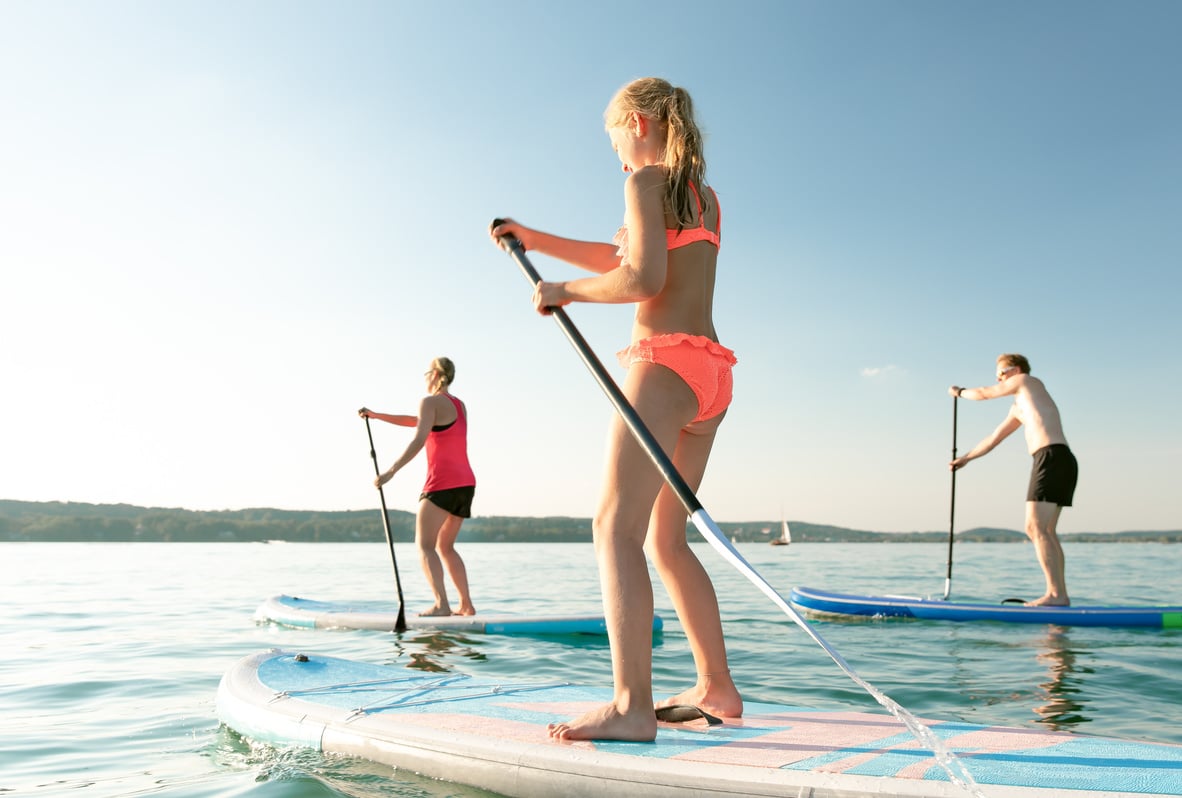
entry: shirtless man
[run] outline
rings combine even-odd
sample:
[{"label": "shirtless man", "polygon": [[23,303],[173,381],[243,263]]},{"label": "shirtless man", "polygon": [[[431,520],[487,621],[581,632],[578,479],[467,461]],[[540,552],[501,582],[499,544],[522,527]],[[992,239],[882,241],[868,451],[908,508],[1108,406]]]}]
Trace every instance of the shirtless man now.
[{"label": "shirtless man", "polygon": [[1027,449],[1034,458],[1026,505],[1025,532],[1033,543],[1046,580],[1046,593],[1035,601],[1026,602],[1028,606],[1068,606],[1070,602],[1065,582],[1065,565],[1063,552],[1056,530],[1062,508],[1071,505],[1078,474],[1077,462],[1066,442],[1058,409],[1041,380],[1031,376],[1029,361],[1020,354],[1003,354],[997,358],[997,384],[973,388],[951,386],[948,391],[952,396],[973,400],[984,400],[1013,395],[1014,402],[1005,420],[968,453],[951,461],[950,468],[955,470],[988,453],[1020,426],[1024,426]]}]

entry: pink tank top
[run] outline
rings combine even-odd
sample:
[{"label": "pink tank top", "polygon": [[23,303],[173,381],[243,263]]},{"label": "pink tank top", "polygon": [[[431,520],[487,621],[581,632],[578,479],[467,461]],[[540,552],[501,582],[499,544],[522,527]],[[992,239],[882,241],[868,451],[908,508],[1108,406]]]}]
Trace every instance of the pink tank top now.
[{"label": "pink tank top", "polygon": [[461,487],[475,486],[476,481],[467,456],[466,434],[467,430],[467,422],[462,402],[450,395],[446,395],[455,407],[457,414],[456,421],[441,431],[431,430],[426,441],[427,475],[422,493]]}]

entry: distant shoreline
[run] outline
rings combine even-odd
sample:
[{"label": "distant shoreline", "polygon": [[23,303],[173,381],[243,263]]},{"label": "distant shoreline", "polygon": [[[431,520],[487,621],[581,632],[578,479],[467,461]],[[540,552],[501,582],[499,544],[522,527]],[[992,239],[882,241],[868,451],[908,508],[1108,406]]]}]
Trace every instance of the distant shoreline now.
[{"label": "distant shoreline", "polygon": [[[373,509],[348,511],[297,511],[262,508],[215,511],[197,511],[174,508],[153,508],[122,504],[105,505],[69,502],[31,502],[0,499],[0,542],[379,542],[385,539],[380,512]],[[591,542],[591,518],[486,516],[467,520],[461,538],[468,542]],[[948,531],[874,532],[789,520],[792,532],[792,545],[814,543],[867,542],[902,543],[948,541]],[[1062,535],[1063,542],[1076,543],[1182,543],[1182,530],[1133,531],[1106,533],[1081,532]],[[735,542],[768,542],[779,533],[780,520],[771,521],[717,522],[720,529]],[[1026,536],[1018,530],[975,528],[956,531],[957,542],[1025,542]],[[395,542],[412,542],[414,537],[414,514],[392,509],[389,513],[391,532]]]}]

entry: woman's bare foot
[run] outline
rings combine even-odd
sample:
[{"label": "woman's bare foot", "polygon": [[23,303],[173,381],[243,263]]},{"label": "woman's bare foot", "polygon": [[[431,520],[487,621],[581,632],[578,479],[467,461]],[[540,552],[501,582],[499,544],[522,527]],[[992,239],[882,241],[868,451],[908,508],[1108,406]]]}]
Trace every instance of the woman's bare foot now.
[{"label": "woman's bare foot", "polygon": [[700,679],[695,686],[671,698],[659,702],[654,706],[658,708],[686,704],[697,707],[713,715],[735,718],[741,717],[743,708],[742,698],[737,689],[728,677],[724,679],[707,676]]},{"label": "woman's bare foot", "polygon": [[419,613],[419,617],[436,617],[449,616],[453,614],[449,607],[433,607],[432,609],[425,611]]},{"label": "woman's bare foot", "polygon": [[655,739],[657,728],[656,715],[646,708],[642,711],[626,714],[620,713],[614,704],[606,704],[569,722],[550,724],[547,728],[550,737],[561,740],[613,740],[647,742]]},{"label": "woman's bare foot", "polygon": [[1052,596],[1048,594],[1036,599],[1025,603],[1025,606],[1070,606],[1070,599],[1065,596]]},{"label": "woman's bare foot", "polygon": [[459,609],[453,614],[461,616],[472,616],[476,614],[476,612],[473,605],[469,604],[467,605],[461,605]]}]

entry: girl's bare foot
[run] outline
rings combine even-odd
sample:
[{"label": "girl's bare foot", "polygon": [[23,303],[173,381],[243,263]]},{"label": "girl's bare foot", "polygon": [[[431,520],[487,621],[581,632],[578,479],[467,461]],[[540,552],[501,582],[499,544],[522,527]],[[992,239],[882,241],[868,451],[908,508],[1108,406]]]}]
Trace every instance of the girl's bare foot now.
[{"label": "girl's bare foot", "polygon": [[476,614],[476,612],[473,605],[467,604],[468,605],[463,605],[453,614],[461,616],[472,616]]},{"label": "girl's bare foot", "polygon": [[620,713],[614,704],[608,704],[590,711],[570,722],[551,724],[547,727],[550,737],[561,740],[613,740],[645,742],[655,740],[657,725],[655,714],[646,707],[643,711],[626,714]]},{"label": "girl's bare foot", "polygon": [[449,607],[433,607],[432,609],[425,611],[419,613],[419,617],[433,617],[450,616],[452,613]]},{"label": "girl's bare foot", "polygon": [[707,675],[700,677],[695,686],[671,698],[658,702],[656,708],[687,704],[701,709],[711,714],[722,717],[742,717],[743,703],[740,694],[727,673],[722,677]]}]

